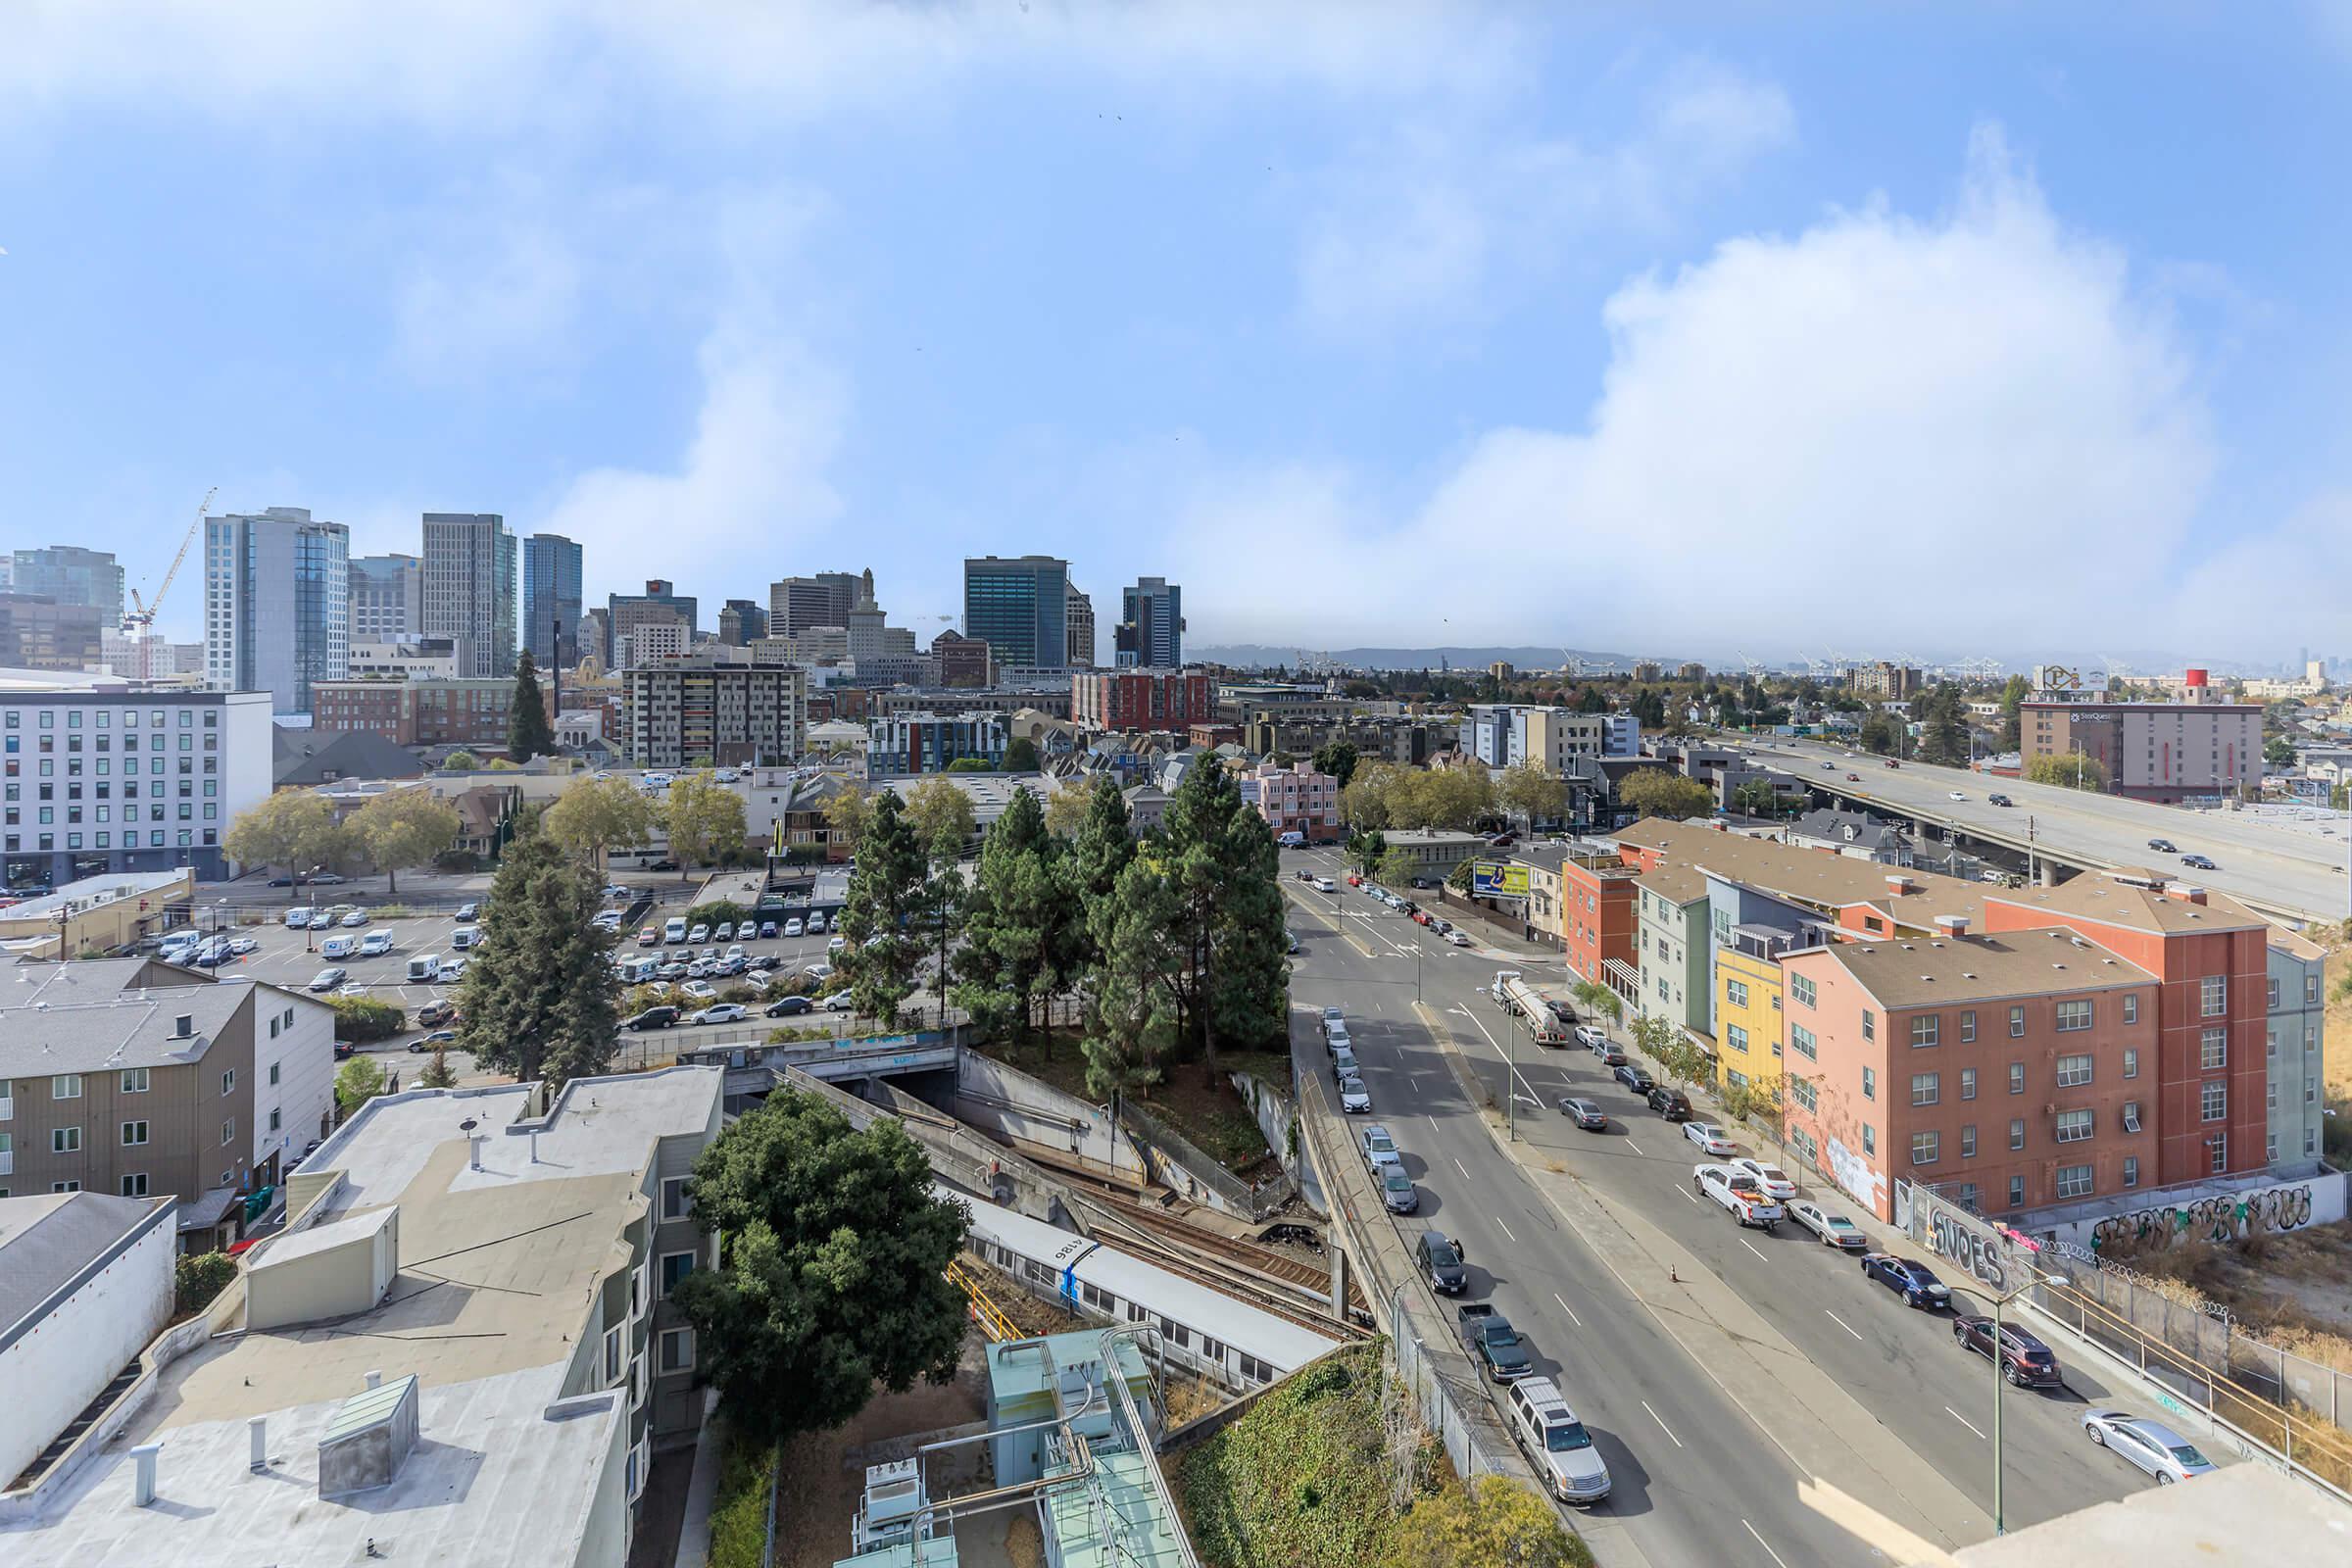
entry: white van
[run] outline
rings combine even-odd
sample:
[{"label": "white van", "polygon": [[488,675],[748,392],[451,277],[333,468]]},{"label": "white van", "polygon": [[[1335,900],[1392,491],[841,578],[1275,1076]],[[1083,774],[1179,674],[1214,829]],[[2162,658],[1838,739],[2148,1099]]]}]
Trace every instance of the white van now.
[{"label": "white van", "polygon": [[688,925],[684,916],[671,916],[664,921],[662,942],[671,945],[681,944],[687,940]]},{"label": "white van", "polygon": [[327,939],[319,946],[320,956],[331,959],[347,958],[354,955],[359,945],[358,938],[339,935]]},{"label": "white van", "polygon": [[479,927],[473,926],[459,926],[452,930],[450,941],[452,948],[461,951],[470,949],[478,944],[480,937]]},{"label": "white van", "polygon": [[654,979],[660,961],[650,956],[632,956],[616,960],[614,966],[615,972],[622,985],[634,985],[646,983]]},{"label": "white van", "polygon": [[1598,1502],[1608,1496],[1612,1483],[1590,1432],[1568,1406],[1556,1384],[1548,1378],[1529,1377],[1510,1384],[1507,1399],[1514,1436],[1548,1488],[1562,1501],[1579,1505]]},{"label": "white van", "polygon": [[362,956],[374,956],[389,954],[393,948],[393,934],[387,930],[373,930],[364,933],[359,950]]},{"label": "white van", "polygon": [[409,958],[406,977],[412,983],[429,983],[439,980],[441,969],[441,959],[438,954],[426,954]]}]

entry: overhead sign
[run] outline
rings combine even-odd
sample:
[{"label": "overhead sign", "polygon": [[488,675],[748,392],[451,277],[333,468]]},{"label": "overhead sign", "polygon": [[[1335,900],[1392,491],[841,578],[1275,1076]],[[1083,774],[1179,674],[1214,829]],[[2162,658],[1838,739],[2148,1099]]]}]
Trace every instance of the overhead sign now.
[{"label": "overhead sign", "polygon": [[1530,893],[1530,868],[1525,864],[1499,860],[1477,860],[1472,863],[1472,893],[1479,896],[1527,898]]}]

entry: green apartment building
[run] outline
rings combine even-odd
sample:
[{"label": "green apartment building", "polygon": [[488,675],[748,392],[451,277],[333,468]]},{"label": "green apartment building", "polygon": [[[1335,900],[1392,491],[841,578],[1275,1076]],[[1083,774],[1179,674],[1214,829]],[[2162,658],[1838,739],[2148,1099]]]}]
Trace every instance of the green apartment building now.
[{"label": "green apartment building", "polygon": [[1661,1017],[1682,1030],[1712,1039],[1712,988],[1708,920],[1709,904],[1705,874],[1695,866],[1670,863],[1637,877],[1638,952],[1640,978],[1639,1008],[1642,1017]]}]

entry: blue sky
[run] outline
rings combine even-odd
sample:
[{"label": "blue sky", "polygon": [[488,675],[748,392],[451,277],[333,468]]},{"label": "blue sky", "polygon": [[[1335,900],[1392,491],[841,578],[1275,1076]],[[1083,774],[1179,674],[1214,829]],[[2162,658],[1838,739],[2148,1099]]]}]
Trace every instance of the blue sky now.
[{"label": "blue sky", "polygon": [[[2352,142],[2352,20],[2339,5],[2109,8],[1670,7],[720,3],[644,9],[607,0],[350,5],[31,2],[0,28],[0,453],[20,543],[101,542],[151,587],[209,485],[224,510],[294,504],[353,525],[357,550],[414,549],[421,510],[484,510],[583,539],[592,596],[663,572],[714,605],[790,572],[873,565],[885,607],[926,634],[957,610],[963,553],[1064,553],[1102,611],[1138,572],[1184,581],[1193,639],[1301,647],[1526,641],[1636,652],[2269,660],[2352,651],[2351,274],[2340,148]],[[193,636],[197,595],[183,583],[165,618]]]}]

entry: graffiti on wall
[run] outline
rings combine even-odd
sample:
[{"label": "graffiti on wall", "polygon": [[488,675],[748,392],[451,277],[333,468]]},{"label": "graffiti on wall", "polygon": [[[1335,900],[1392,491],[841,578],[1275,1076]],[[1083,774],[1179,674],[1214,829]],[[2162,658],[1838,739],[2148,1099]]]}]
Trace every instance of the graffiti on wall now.
[{"label": "graffiti on wall", "polygon": [[2092,1227],[2091,1246],[2100,1250],[2118,1247],[2160,1250],[2181,1242],[2229,1243],[2260,1234],[2281,1232],[2310,1224],[2314,1216],[2314,1191],[2309,1183],[2243,1194],[2223,1194],[2177,1205],[2154,1206],[2107,1216]]}]

